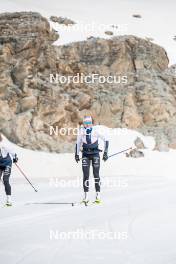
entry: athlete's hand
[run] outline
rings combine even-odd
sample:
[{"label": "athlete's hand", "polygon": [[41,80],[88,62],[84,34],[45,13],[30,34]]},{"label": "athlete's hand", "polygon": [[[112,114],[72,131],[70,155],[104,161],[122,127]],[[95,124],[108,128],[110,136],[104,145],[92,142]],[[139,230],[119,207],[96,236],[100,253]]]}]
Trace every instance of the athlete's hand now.
[{"label": "athlete's hand", "polygon": [[76,154],[75,157],[76,162],[78,163],[80,160],[79,155]]},{"label": "athlete's hand", "polygon": [[103,156],[103,160],[106,161],[108,160],[108,153],[106,152],[104,152]]},{"label": "athlete's hand", "polygon": [[17,163],[18,162],[18,158],[16,154],[15,153],[15,157],[13,159],[13,163]]}]

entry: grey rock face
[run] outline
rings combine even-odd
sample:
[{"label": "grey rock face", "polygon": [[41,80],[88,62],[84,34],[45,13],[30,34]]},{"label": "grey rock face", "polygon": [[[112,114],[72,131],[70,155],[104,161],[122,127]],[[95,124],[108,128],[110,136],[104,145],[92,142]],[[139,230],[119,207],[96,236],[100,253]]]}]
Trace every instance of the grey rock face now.
[{"label": "grey rock face", "polygon": [[145,146],[141,138],[137,137],[135,141],[134,142],[135,145],[137,149],[145,149]]},{"label": "grey rock face", "polygon": [[[126,127],[139,130],[147,135],[154,135],[159,147],[161,135],[167,146],[175,148],[176,144],[175,136],[176,106],[176,78],[172,68],[168,68],[168,58],[164,49],[148,41],[132,36],[126,36],[116,37],[109,40],[96,38],[61,46],[54,46],[53,42],[59,38],[58,34],[50,28],[48,21],[39,14],[30,12],[22,12],[18,13],[5,13],[0,15],[0,129],[8,138],[19,145],[34,149],[53,151],[68,151],[73,150],[73,142],[76,136],[67,134],[50,135],[50,126],[56,129],[71,127],[76,127],[84,114],[92,114],[96,122],[111,127]],[[58,74],[66,77],[81,74],[85,76],[95,74],[107,77],[116,76],[116,83],[64,83],[50,83],[50,74]]]},{"label": "grey rock face", "polygon": [[136,149],[131,150],[129,153],[126,153],[126,157],[131,158],[140,158],[144,157],[144,153],[143,152]]}]

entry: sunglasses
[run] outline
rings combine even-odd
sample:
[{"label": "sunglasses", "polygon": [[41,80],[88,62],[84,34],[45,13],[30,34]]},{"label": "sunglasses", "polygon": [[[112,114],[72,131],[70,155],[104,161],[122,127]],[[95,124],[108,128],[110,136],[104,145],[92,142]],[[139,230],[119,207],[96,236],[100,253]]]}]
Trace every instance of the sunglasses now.
[{"label": "sunglasses", "polygon": [[90,121],[84,121],[83,124],[87,125],[91,125],[93,123]]}]

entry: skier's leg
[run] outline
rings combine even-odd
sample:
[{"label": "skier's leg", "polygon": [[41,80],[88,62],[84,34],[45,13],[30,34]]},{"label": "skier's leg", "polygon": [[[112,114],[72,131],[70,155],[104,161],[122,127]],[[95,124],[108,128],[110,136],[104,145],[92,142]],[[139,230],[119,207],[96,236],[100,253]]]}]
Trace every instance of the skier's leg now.
[{"label": "skier's leg", "polygon": [[11,204],[11,186],[9,180],[11,173],[11,166],[6,166],[6,167],[3,174],[3,182],[5,187],[5,191],[7,196],[7,204]]},{"label": "skier's leg", "polygon": [[98,194],[100,191],[100,178],[99,174],[100,168],[100,156],[98,155],[94,156],[93,156],[92,160],[93,172],[95,183],[95,189]]},{"label": "skier's leg", "polygon": [[[83,187],[85,194],[85,196],[87,196],[87,194],[89,190],[89,180],[90,164],[90,159],[88,157],[84,157],[83,155],[82,162],[83,178]],[[85,197],[86,200],[87,197],[86,197]]]},{"label": "skier's leg", "polygon": [[1,181],[2,173],[3,173],[3,169],[0,168],[0,179]]}]

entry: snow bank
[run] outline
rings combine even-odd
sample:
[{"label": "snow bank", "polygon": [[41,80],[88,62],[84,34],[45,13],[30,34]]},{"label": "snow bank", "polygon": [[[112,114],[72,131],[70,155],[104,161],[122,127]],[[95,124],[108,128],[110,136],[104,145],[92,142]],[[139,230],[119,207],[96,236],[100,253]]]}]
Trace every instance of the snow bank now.
[{"label": "snow bank", "polygon": [[[175,177],[175,172],[176,150],[171,150],[168,152],[151,151],[156,143],[152,137],[146,137],[140,133],[132,130],[124,129],[110,129],[103,127],[99,127],[105,129],[108,133],[110,142],[109,155],[128,148],[130,147],[134,147],[133,141],[139,136],[143,141],[146,148],[144,151],[146,157],[137,159],[131,158],[127,158],[124,153],[111,158],[106,162],[102,162],[101,173],[103,177],[116,176],[134,176],[141,177],[139,176],[157,177],[157,175],[165,177]],[[78,165],[74,159],[74,153],[59,154],[34,151],[22,148],[10,143],[19,155],[19,164],[21,167],[27,174],[31,178],[55,178],[76,179],[82,175],[81,166],[81,161]],[[13,172],[14,177],[22,177],[14,165]],[[100,148],[103,149],[103,143],[100,141]]]}]

